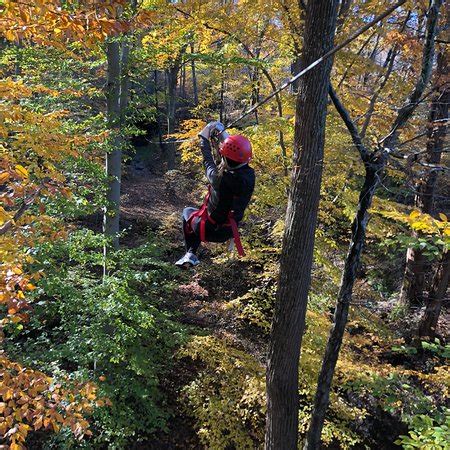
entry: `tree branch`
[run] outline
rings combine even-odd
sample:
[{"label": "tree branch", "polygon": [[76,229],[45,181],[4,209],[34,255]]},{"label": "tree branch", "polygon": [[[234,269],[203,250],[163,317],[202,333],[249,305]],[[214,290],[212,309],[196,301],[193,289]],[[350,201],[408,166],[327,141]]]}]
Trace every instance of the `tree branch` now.
[{"label": "tree branch", "polygon": [[39,194],[43,187],[42,184],[34,193],[27,198],[25,198],[20,208],[16,212],[13,217],[13,218],[4,223],[0,228],[0,236],[8,232],[14,225],[24,214],[31,206],[34,202],[36,198]]},{"label": "tree branch", "polygon": [[428,13],[426,28],[426,39],[423,50],[421,74],[407,102],[398,112],[397,116],[394,121],[389,134],[382,139],[378,144],[384,144],[384,147],[390,148],[395,145],[398,136],[398,132],[407,122],[420,102],[426,87],[431,77],[435,48],[434,43],[437,32],[437,27],[439,10],[444,0],[431,0],[431,4]]},{"label": "tree branch", "polygon": [[353,142],[361,156],[364,163],[369,162],[370,158],[370,152],[363,143],[360,133],[350,116],[349,112],[342,103],[330,83],[328,92],[331,99],[337,111],[341,117],[345,124],[352,138]]}]

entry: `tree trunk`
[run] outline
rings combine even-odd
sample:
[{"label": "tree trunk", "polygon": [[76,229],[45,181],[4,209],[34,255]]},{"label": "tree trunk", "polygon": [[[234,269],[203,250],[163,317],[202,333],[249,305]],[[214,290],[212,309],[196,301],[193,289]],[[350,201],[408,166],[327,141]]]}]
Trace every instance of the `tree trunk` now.
[{"label": "tree trunk", "polygon": [[[304,331],[306,307],[310,285],[315,233],[322,175],[327,97],[332,60],[328,59],[301,79],[297,98],[294,153],[291,186],[286,217],[277,294],[277,301],[268,356],[267,377],[267,400],[268,404],[265,443],[266,449],[277,450],[297,449],[298,437],[298,367],[302,335]],[[310,64],[332,48],[336,23],[338,0],[317,0],[310,3],[306,17],[303,60],[305,64]]]},{"label": "tree trunk", "polygon": [[450,252],[446,251],[435,273],[430,291],[427,300],[425,312],[419,324],[419,336],[425,336],[434,337],[436,334],[436,329],[443,302],[447,293],[449,283],[450,267]]},{"label": "tree trunk", "polygon": [[[260,98],[260,84],[259,69],[256,67],[254,67],[251,76],[251,82],[253,87],[251,97],[252,97],[251,101],[251,105],[252,107],[259,102]],[[255,122],[257,126],[259,123],[259,119],[258,110],[257,108],[254,113],[255,117]],[[258,57],[259,59],[259,54]]]},{"label": "tree trunk", "polygon": [[305,448],[310,450],[319,448],[321,433],[329,400],[331,385],[347,321],[349,307],[352,297],[353,287],[360,261],[362,251],[365,240],[365,233],[369,217],[368,212],[380,177],[386,165],[389,153],[386,149],[392,150],[396,144],[399,130],[404,127],[416,108],[430,79],[431,73],[431,66],[434,56],[434,42],[437,26],[437,20],[442,0],[432,0],[427,21],[427,32],[423,52],[421,72],[414,88],[405,105],[399,110],[388,135],[384,140],[384,145],[371,152],[365,147],[357,127],[331,87],[329,91],[331,99],[348,129],[364,163],[366,172],[364,185],[360,194],[357,213],[352,225],[352,239],[346,260],[340,289],[335,310],[334,321],[327,344],[324,358],[319,376],[312,417]]},{"label": "tree trunk", "polygon": [[[292,78],[295,75],[300,72],[303,66],[302,65],[301,57],[300,55],[296,55],[290,66],[290,70]],[[298,79],[293,83],[291,84],[290,88],[290,92],[293,94],[297,94],[299,85],[300,79]]]},{"label": "tree trunk", "polygon": [[[166,71],[167,79],[167,134],[170,135],[175,132],[175,127],[177,96],[177,90],[178,74],[181,66],[177,63]],[[169,171],[175,168],[175,156],[176,148],[174,143],[168,143],[165,147],[166,153],[167,167]]]},{"label": "tree trunk", "polygon": [[[197,80],[195,62],[193,58],[191,62],[192,82],[193,88],[194,102],[194,106],[198,106],[198,91]],[[194,45],[192,42],[191,47],[191,53],[194,53]]]},{"label": "tree trunk", "polygon": [[[437,57],[436,83],[435,88],[436,92],[432,101],[428,118],[428,123],[425,163],[435,165],[440,165],[448,125],[442,120],[447,119],[450,100],[450,88],[445,79],[448,73],[449,53],[444,47]],[[400,302],[407,306],[421,306],[424,302],[424,293],[426,286],[426,274],[429,270],[429,265],[421,250],[408,248],[406,258],[406,264],[400,296]],[[437,173],[434,169],[428,169],[416,185],[415,206],[423,213],[434,214],[434,202]]]},{"label": "tree trunk", "polygon": [[223,65],[221,68],[221,77],[220,98],[220,106],[219,119],[221,123],[225,123],[225,108],[224,101],[225,81],[225,68]]},{"label": "tree trunk", "polygon": [[161,154],[164,154],[165,149],[164,148],[163,139],[163,135],[161,125],[160,116],[161,114],[159,105],[158,94],[158,71],[154,70],[153,74],[154,88],[155,101],[156,117],[158,136],[158,140],[160,148]]},{"label": "tree trunk", "polygon": [[186,67],[184,64],[181,70],[181,75],[180,92],[180,96],[184,101],[186,98]]},{"label": "tree trunk", "polygon": [[321,434],[329,401],[331,385],[348,317],[349,308],[358,269],[365,240],[366,229],[369,218],[368,212],[379,180],[378,173],[384,165],[384,161],[369,161],[366,165],[366,172],[364,184],[360,194],[356,216],[352,224],[352,238],[347,256],[334,316],[334,321],[327,344],[318,380],[311,422],[304,450],[314,450],[319,449]]},{"label": "tree trunk", "polygon": [[122,155],[119,123],[121,114],[120,107],[120,92],[121,82],[120,77],[121,73],[120,68],[121,63],[120,58],[120,44],[117,40],[107,44],[107,114],[108,126],[111,131],[111,136],[110,143],[112,150],[106,154],[106,172],[108,180],[107,196],[106,194],[107,205],[104,216],[103,230],[106,236],[112,239],[112,244],[114,249],[119,249],[120,215],[120,194],[121,172],[121,161]]}]

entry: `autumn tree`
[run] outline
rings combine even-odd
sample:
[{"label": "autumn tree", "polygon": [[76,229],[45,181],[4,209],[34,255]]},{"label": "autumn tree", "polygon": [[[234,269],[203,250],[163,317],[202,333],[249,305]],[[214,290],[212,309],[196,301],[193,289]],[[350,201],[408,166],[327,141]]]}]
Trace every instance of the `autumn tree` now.
[{"label": "autumn tree", "polygon": [[[30,297],[44,273],[28,271],[34,260],[31,254],[36,245],[64,237],[67,233],[62,223],[46,213],[46,205],[56,197],[69,198],[72,194],[67,185],[67,175],[64,170],[68,160],[86,156],[88,147],[105,139],[104,132],[80,134],[78,129],[65,120],[68,113],[59,103],[47,101],[62,96],[78,98],[85,94],[69,89],[52,89],[40,84],[26,86],[20,78],[22,70],[19,62],[11,73],[0,81],[1,102],[0,107],[0,178],[1,182],[0,239],[2,262],[0,266],[0,304],[6,309],[1,322],[2,330],[18,332],[27,324],[32,307]],[[57,431],[63,426],[68,426],[79,439],[90,433],[84,416],[94,411],[97,388],[91,383],[83,384],[61,380],[61,385],[45,374],[11,361],[2,351],[1,366],[3,382],[0,394],[2,398],[0,428],[11,449],[23,449],[25,440],[30,431],[43,429]],[[71,5],[55,1],[44,1],[29,3],[18,1],[8,1],[1,4],[0,35],[18,49],[25,45],[35,46],[34,51],[44,48],[65,52],[70,42],[79,42],[82,49],[96,47],[117,24],[108,16],[115,5],[93,2]],[[57,105],[55,109],[48,110],[51,104]]]},{"label": "autumn tree", "polygon": [[[276,306],[267,364],[267,398],[268,404],[265,445],[267,449],[297,449],[298,431],[298,366],[311,274],[316,223],[322,172],[328,85],[333,60],[329,59],[300,79],[296,107],[295,144],[291,184],[282,249]],[[306,15],[302,58],[305,65],[311,64],[332,48],[336,22],[338,1],[316,1],[308,4]]]},{"label": "autumn tree", "polygon": [[305,448],[310,449],[318,448],[326,410],[328,405],[331,385],[346,325],[355,282],[365,240],[366,229],[369,218],[369,210],[382,173],[385,168],[390,153],[395,151],[398,144],[400,131],[411,117],[421,101],[431,76],[439,12],[443,0],[432,0],[428,11],[425,42],[423,48],[421,72],[414,88],[403,106],[399,109],[387,135],[379,140],[378,148],[371,150],[364,142],[359,131],[347,110],[343,105],[334,90],[330,86],[330,96],[335,106],[351,135],[354,144],[360,155],[365,168],[365,176],[359,199],[356,215],[352,224],[352,235],[349,249],[345,263],[340,289],[335,308],[332,328],[329,336],[321,369],[319,376],[312,417]]},{"label": "autumn tree", "polygon": [[[448,78],[449,55],[448,50],[443,46],[437,57],[437,66],[435,78],[433,99],[430,104],[430,111],[428,117],[426,151],[422,154],[409,157],[412,164],[414,159],[425,165],[420,168],[424,172],[414,186],[415,193],[414,198],[414,206],[423,214],[435,214],[435,199],[436,185],[446,136],[449,105],[450,101],[450,91]],[[421,249],[408,248],[406,258],[406,266],[400,296],[400,302],[407,306],[421,306],[424,302],[424,292],[426,288],[426,274],[429,269],[429,262]]]}]

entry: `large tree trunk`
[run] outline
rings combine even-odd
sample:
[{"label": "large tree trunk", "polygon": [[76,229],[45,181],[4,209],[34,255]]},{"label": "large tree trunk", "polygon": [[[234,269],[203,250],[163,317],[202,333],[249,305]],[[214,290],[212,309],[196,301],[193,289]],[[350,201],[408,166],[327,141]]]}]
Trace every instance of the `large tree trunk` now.
[{"label": "large tree trunk", "polygon": [[107,44],[107,114],[108,126],[111,131],[110,145],[112,146],[112,150],[106,154],[106,173],[108,177],[107,200],[107,205],[104,217],[103,229],[106,236],[110,237],[114,248],[119,249],[120,195],[121,171],[121,163],[122,155],[120,133],[119,135],[120,109],[120,104],[121,72],[120,43],[116,40]]},{"label": "large tree trunk", "polygon": [[450,270],[450,252],[446,251],[436,271],[428,297],[425,312],[419,324],[419,336],[426,336],[433,337],[435,336],[442,305],[448,290]]},{"label": "large tree trunk", "polygon": [[[265,443],[266,449],[281,450],[297,449],[298,437],[298,408],[299,404],[298,383],[299,359],[302,335],[304,331],[306,307],[310,285],[315,232],[322,174],[327,96],[332,59],[328,59],[300,80],[296,110],[295,141],[291,187],[288,204],[279,276],[276,307],[268,356],[267,377],[267,400],[268,404]],[[303,61],[305,65],[313,62],[332,48],[336,23],[338,0],[316,0],[309,4],[306,20]]]},{"label": "large tree trunk", "polygon": [[[444,47],[438,56],[435,88],[436,92],[432,101],[428,121],[427,139],[425,161],[428,164],[436,166],[440,164],[446,136],[447,126],[445,121],[448,117],[450,98],[450,88],[446,79],[448,74],[449,52]],[[426,274],[429,270],[429,263],[420,249],[409,248],[406,257],[406,264],[400,298],[401,303],[408,306],[421,306],[424,302],[424,292],[426,288]],[[423,213],[434,214],[434,202],[437,177],[437,170],[428,169],[416,185],[415,206]]]}]

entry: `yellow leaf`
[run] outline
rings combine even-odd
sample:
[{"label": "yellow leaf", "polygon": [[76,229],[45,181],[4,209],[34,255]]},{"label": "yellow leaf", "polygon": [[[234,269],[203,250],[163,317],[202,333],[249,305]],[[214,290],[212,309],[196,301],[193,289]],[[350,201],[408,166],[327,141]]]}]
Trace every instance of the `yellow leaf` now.
[{"label": "yellow leaf", "polygon": [[421,213],[417,210],[415,210],[411,212],[409,217],[411,218],[409,219],[414,219],[418,217],[420,214]]},{"label": "yellow leaf", "polygon": [[441,221],[446,222],[448,221],[448,219],[446,215],[442,213],[439,213],[439,218],[440,216]]},{"label": "yellow leaf", "polygon": [[11,30],[6,30],[4,34],[7,40],[14,41],[16,38],[16,33]]},{"label": "yellow leaf", "polygon": [[0,173],[0,184],[2,184],[6,182],[9,178],[10,176],[8,172],[4,172]]},{"label": "yellow leaf", "polygon": [[0,225],[1,225],[7,221],[11,219],[11,216],[5,211],[3,207],[0,206]]},{"label": "yellow leaf", "polygon": [[29,174],[26,168],[25,168],[21,165],[16,165],[15,168],[17,174],[24,178],[28,178],[29,176]]}]

